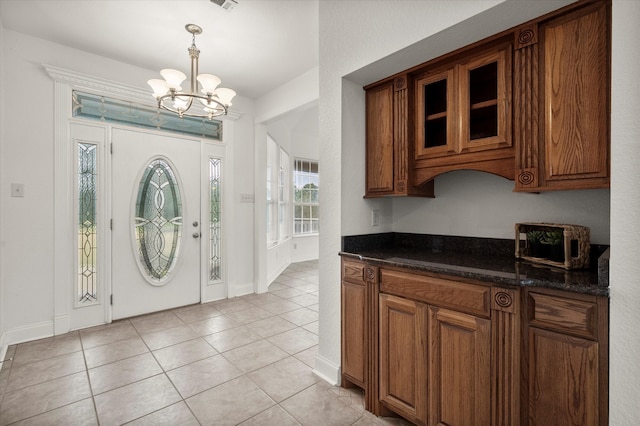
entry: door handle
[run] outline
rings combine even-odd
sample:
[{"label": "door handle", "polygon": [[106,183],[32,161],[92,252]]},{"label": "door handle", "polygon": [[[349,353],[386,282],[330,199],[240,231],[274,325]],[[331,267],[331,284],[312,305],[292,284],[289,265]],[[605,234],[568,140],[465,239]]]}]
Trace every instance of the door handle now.
[{"label": "door handle", "polygon": [[195,232],[191,235],[194,236],[192,237],[196,239],[200,237],[200,233],[199,232]]}]

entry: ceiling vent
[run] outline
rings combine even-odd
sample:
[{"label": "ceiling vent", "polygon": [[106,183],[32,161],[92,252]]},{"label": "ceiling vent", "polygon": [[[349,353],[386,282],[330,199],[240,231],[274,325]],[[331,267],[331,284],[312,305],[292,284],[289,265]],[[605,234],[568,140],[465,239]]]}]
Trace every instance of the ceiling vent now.
[{"label": "ceiling vent", "polygon": [[221,7],[227,11],[231,11],[235,6],[237,6],[238,2],[234,0],[211,0],[211,2]]}]

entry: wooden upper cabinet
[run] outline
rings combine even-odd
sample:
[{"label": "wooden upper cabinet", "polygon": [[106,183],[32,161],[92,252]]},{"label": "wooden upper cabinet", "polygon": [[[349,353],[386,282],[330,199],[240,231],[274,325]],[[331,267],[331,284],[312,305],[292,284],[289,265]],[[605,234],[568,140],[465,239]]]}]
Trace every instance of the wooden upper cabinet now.
[{"label": "wooden upper cabinet", "polygon": [[[516,31],[516,70],[522,74],[516,79],[516,89],[519,99],[515,113],[516,136],[519,154],[516,159],[517,166],[516,190],[525,191],[601,188],[609,187],[610,165],[610,4],[607,0],[588,4],[561,16]],[[518,39],[526,41],[518,46]],[[538,69],[538,80],[533,82]],[[539,105],[527,106],[538,101]]]},{"label": "wooden upper cabinet", "polygon": [[366,181],[366,195],[387,194],[392,194],[394,187],[394,171],[393,167],[394,153],[393,128],[393,84],[385,84],[366,91],[366,95]]},{"label": "wooden upper cabinet", "polygon": [[410,112],[413,108],[412,96],[408,89],[408,75],[403,75],[382,83],[366,87],[366,190],[365,197],[400,196],[418,196],[433,197],[433,182],[422,185],[414,185],[411,181],[412,141],[409,129],[411,116]]},{"label": "wooden upper cabinet", "polygon": [[415,163],[416,183],[424,182],[450,170],[469,169],[485,171],[512,179],[514,175],[514,154],[511,135],[511,44],[501,43],[479,53],[475,50],[450,62],[427,67],[416,74],[414,87],[416,103],[414,134],[415,138]]}]

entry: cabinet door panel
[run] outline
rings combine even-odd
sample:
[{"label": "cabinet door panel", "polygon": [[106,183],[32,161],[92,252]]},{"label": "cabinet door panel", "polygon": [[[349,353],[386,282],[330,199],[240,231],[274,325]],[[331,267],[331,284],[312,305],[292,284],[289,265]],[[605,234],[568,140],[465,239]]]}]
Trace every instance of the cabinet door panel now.
[{"label": "cabinet door panel", "polygon": [[347,375],[349,380],[364,388],[366,373],[366,353],[365,296],[365,286],[342,281],[342,288],[342,370],[343,374]]},{"label": "cabinet door panel", "polygon": [[429,332],[430,340],[429,359],[429,402],[430,424],[437,425],[486,425],[491,423],[491,360],[490,355],[491,321],[461,313],[429,306]]},{"label": "cabinet door panel", "polygon": [[540,329],[529,328],[529,425],[597,425],[599,421],[598,350],[598,342],[572,337]]},{"label": "cabinet door panel", "polygon": [[463,109],[461,113],[461,129],[460,140],[462,152],[505,147],[511,146],[511,109],[507,107],[511,97],[510,82],[511,78],[510,67],[510,53],[506,50],[501,50],[483,56],[468,63],[460,66],[460,104]]},{"label": "cabinet door panel", "polygon": [[456,111],[454,67],[444,71],[427,75],[416,80],[416,112],[417,116],[415,132],[416,137],[415,152],[416,159],[437,157],[458,152],[456,132],[458,116]]},{"label": "cabinet door panel", "polygon": [[426,369],[426,335],[427,331],[426,314],[426,306],[416,302],[394,296],[380,295],[380,338],[379,342],[380,358],[380,399],[390,408],[410,420],[420,424],[426,424],[426,388],[427,384]]},{"label": "cabinet door panel", "polygon": [[394,179],[393,172],[394,165],[393,120],[393,87],[390,83],[367,91],[366,96],[366,156],[366,190],[367,194],[386,193],[392,193],[394,189],[393,184]]},{"label": "cabinet door panel", "polygon": [[605,6],[595,9],[580,10],[545,27],[544,36],[544,86],[545,136],[545,176],[547,180],[595,178],[604,178],[608,176],[608,141],[609,87],[608,83],[609,67],[608,62],[609,54]]}]

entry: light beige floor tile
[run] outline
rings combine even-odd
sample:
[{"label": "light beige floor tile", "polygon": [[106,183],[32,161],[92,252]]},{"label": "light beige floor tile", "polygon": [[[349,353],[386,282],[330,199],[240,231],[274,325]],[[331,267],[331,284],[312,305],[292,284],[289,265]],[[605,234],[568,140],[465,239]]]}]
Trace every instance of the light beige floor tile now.
[{"label": "light beige floor tile", "polygon": [[198,393],[214,387],[240,376],[242,372],[222,356],[218,355],[169,371],[167,374],[184,399],[188,398]]},{"label": "light beige floor tile", "polygon": [[289,397],[316,383],[319,379],[307,365],[293,357],[289,357],[282,360],[247,374],[247,376],[272,398],[278,403]]},{"label": "light beige floor tile", "polygon": [[294,287],[297,289],[303,291],[308,294],[313,294],[318,292],[318,288],[319,288],[317,284],[312,284],[305,281],[298,281],[296,286]]},{"label": "light beige floor tile", "polygon": [[303,326],[302,328],[316,335],[319,335],[319,322],[317,321],[310,323]]},{"label": "light beige floor tile", "polygon": [[128,426],[174,426],[178,425],[183,426],[199,426],[198,422],[185,403],[182,401],[157,411],[126,424]]},{"label": "light beige floor tile", "polygon": [[290,354],[294,354],[307,349],[318,344],[318,336],[308,331],[301,328],[297,328],[271,337],[270,336],[267,340],[280,348]]},{"label": "light beige floor tile", "polygon": [[299,309],[281,314],[278,316],[296,325],[301,326],[317,321],[318,321],[318,313],[307,308]]},{"label": "light beige floor tile", "polygon": [[140,337],[136,335],[137,336],[107,344],[84,350],[87,367],[91,369],[96,367],[114,362],[137,355],[149,352],[149,350],[146,345]]},{"label": "light beige floor tile", "polygon": [[281,289],[276,290],[271,288],[274,286],[270,286],[269,291],[270,293],[282,298],[288,299],[293,297],[300,296],[306,294],[305,292],[295,288],[289,287],[284,286],[280,285]]},{"label": "light beige floor tile", "polygon": [[40,426],[63,425],[84,426],[89,426],[98,425],[98,423],[93,402],[91,398],[87,398],[77,402],[61,407],[13,424],[13,426]]},{"label": "light beige floor tile", "polygon": [[273,314],[260,308],[254,305],[251,309],[241,311],[237,311],[226,314],[228,317],[237,322],[244,325],[267,318],[273,316]]},{"label": "light beige floor tile", "polygon": [[150,349],[152,351],[179,343],[194,339],[200,336],[194,330],[187,325],[183,325],[154,332],[147,334],[142,334],[142,338]]},{"label": "light beige floor tile", "polygon": [[113,323],[81,330],[80,329],[80,334],[82,345],[85,350],[91,348],[139,336],[134,328],[128,320],[120,320]]},{"label": "light beige floor tile", "polygon": [[100,394],[113,389],[162,373],[162,369],[150,353],[146,353],[88,370],[91,384],[94,395]]},{"label": "light beige floor tile", "polygon": [[194,322],[188,325],[195,331],[198,336],[204,336],[226,330],[231,329],[240,325],[240,324],[225,315],[214,317],[203,320]]},{"label": "light beige floor tile", "polygon": [[130,319],[131,323],[140,334],[147,334],[166,329],[183,326],[184,322],[177,317],[172,311],[164,311]]},{"label": "light beige floor tile", "polygon": [[407,421],[401,418],[391,417],[377,417],[373,414],[369,412],[363,411],[361,418],[352,426],[413,426],[413,423]]},{"label": "light beige floor tile", "polygon": [[22,365],[58,356],[80,351],[82,349],[79,336],[77,332],[71,332],[63,335],[47,338],[20,344],[15,346],[15,353],[11,356],[14,366]]},{"label": "light beige floor tile", "polygon": [[249,372],[258,369],[275,362],[288,356],[288,354],[266,340],[262,340],[223,353],[223,356],[243,372]]},{"label": "light beige floor tile", "polygon": [[243,376],[214,388],[201,393],[185,400],[199,421],[204,425],[229,426],[238,424],[269,408],[276,403],[248,379]]},{"label": "light beige floor tile", "polygon": [[214,348],[202,338],[199,338],[154,351],[153,354],[164,370],[168,371],[196,361],[210,357],[219,354]]},{"label": "light beige floor tile", "polygon": [[[276,294],[274,293],[278,291],[279,290],[287,289],[290,288],[281,284],[275,282],[268,286],[268,292]],[[278,295],[279,297],[283,297],[277,294],[275,295]]]},{"label": "light beige floor tile", "polygon": [[252,303],[252,304],[260,306],[281,301],[282,301],[282,298],[276,296],[268,292],[258,294],[251,294],[242,296],[242,300]]},{"label": "light beige floor tile", "polygon": [[263,338],[269,337],[292,329],[296,327],[295,325],[277,316],[272,317],[268,318],[262,320],[251,323],[246,326],[250,330]]},{"label": "light beige floor tile", "polygon": [[69,354],[21,365],[13,365],[6,390],[8,392],[76,373],[81,372],[85,370],[84,358],[82,352],[74,352]]},{"label": "light beige floor tile", "polygon": [[55,409],[91,396],[88,380],[85,372],[81,372],[42,383],[10,392],[4,394],[0,408],[0,425],[5,425],[43,413],[49,410]]},{"label": "light beige floor tile", "polygon": [[222,313],[214,307],[210,305],[206,304],[200,305],[194,305],[182,308],[174,309],[172,312],[181,319],[184,323],[190,323],[201,320],[217,316],[222,315]]},{"label": "light beige floor tile", "polygon": [[300,305],[294,303],[287,300],[282,299],[279,301],[265,304],[260,306],[261,308],[276,315],[295,310],[300,309]]},{"label": "light beige floor tile", "polygon": [[227,314],[233,312],[240,311],[253,308],[255,306],[250,303],[239,298],[234,298],[230,299],[227,299],[210,303],[209,304],[224,314]]},{"label": "light beige floor tile", "polygon": [[94,396],[99,421],[101,426],[118,425],[134,420],[180,401],[181,397],[164,374],[159,375],[98,395]]},{"label": "light beige floor tile", "polygon": [[253,332],[245,326],[238,327],[212,334],[203,338],[219,352],[225,352],[257,341],[261,339],[261,336]]},{"label": "light beige floor tile", "polygon": [[315,346],[300,352],[296,353],[294,356],[301,361],[313,369],[315,366],[315,359],[317,354],[318,348],[317,344]]},{"label": "light beige floor tile", "polygon": [[290,301],[299,305],[304,306],[308,306],[316,304],[318,304],[318,297],[311,294],[306,294],[304,295],[295,297],[288,299]]},{"label": "light beige floor tile", "polygon": [[286,426],[298,426],[301,424],[298,422],[279,406],[274,406],[241,423],[241,426],[265,426],[269,425]]},{"label": "light beige floor tile", "polygon": [[329,386],[319,381],[319,383],[308,388],[286,400],[279,405],[284,409],[303,425],[308,426],[339,426],[350,425],[357,421],[362,415],[337,399],[328,389]]}]

